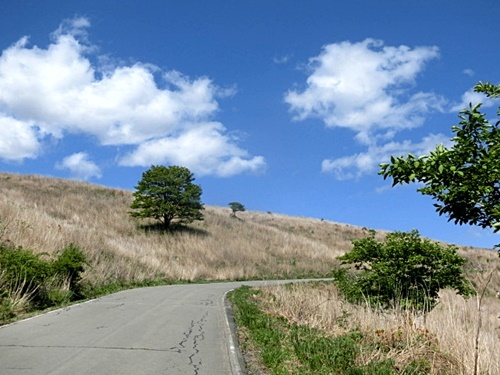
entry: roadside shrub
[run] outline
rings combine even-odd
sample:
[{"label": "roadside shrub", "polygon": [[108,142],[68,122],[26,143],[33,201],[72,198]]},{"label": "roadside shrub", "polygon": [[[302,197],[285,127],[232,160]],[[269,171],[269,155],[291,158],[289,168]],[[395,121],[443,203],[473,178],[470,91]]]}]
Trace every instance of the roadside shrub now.
[{"label": "roadside shrub", "polygon": [[71,299],[77,299],[82,297],[82,290],[80,285],[81,275],[83,273],[86,260],[84,253],[74,244],[70,244],[61,251],[57,259],[52,264],[52,273],[58,276],[63,282],[67,282],[70,292],[73,294]]},{"label": "roadside shrub", "polygon": [[26,282],[25,280],[12,280],[6,277],[6,272],[1,270],[0,275],[0,323],[8,321],[13,318],[19,313],[29,309],[32,293],[23,292]]},{"label": "roadside shrub", "polygon": [[351,272],[343,268],[332,272],[339,288],[351,302],[364,303],[368,302],[372,306],[387,308],[398,306],[407,309],[429,311],[437,304],[439,290],[446,288],[452,288],[465,297],[474,294],[462,272],[462,265],[467,261],[456,253],[457,247],[450,245],[445,246],[422,238],[416,230],[409,232],[396,232],[388,234],[384,242],[376,242],[375,237],[375,232],[371,230],[369,236],[360,240],[353,241],[353,250],[338,258],[344,264],[352,265],[357,272]]},{"label": "roadside shrub", "polygon": [[31,295],[31,300],[36,303],[42,302],[44,298],[42,291],[40,287],[46,278],[50,276],[51,272],[50,263],[42,260],[30,250],[24,249],[21,247],[11,247],[0,244],[0,268],[3,274],[4,284],[17,285],[17,293],[23,295]]},{"label": "roadside shrub", "polygon": [[74,293],[71,291],[70,286],[69,279],[63,279],[58,275],[54,275],[47,279],[44,283],[44,293],[46,294],[47,298],[48,305],[62,305],[71,302],[74,298]]},{"label": "roadside shrub", "polygon": [[61,250],[57,258],[52,261],[43,259],[40,255],[34,254],[32,250],[15,247],[0,243],[0,321],[7,321],[19,314],[35,309],[41,309],[65,303],[82,297],[80,282],[86,261],[83,253],[76,245],[71,245]]}]

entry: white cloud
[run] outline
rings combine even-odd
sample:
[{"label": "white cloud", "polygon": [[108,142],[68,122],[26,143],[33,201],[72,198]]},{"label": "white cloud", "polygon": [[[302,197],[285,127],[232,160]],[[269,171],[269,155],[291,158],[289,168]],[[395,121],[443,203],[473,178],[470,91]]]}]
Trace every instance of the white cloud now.
[{"label": "white cloud", "polygon": [[287,64],[289,61],[291,57],[291,55],[282,55],[284,56],[275,57],[272,59],[273,63],[279,65],[283,64]]},{"label": "white cloud", "polygon": [[468,109],[471,104],[474,105],[481,103],[483,108],[491,107],[495,105],[494,99],[486,97],[483,93],[474,92],[474,90],[470,89],[462,95],[460,102],[452,106],[450,110],[452,112],[458,112],[464,109]]},{"label": "white cloud", "polygon": [[167,162],[188,167],[199,175],[214,175],[225,177],[241,173],[245,171],[259,172],[265,168],[265,160],[261,157],[250,158],[247,152],[235,146],[233,138],[224,134],[225,130],[222,124],[215,122],[207,122],[203,124],[199,123],[175,137],[159,138],[143,143],[134,151],[121,159],[120,164],[127,166],[148,166],[152,164],[163,164]]},{"label": "white cloud", "polygon": [[447,104],[445,99],[433,93],[414,90],[417,77],[424,69],[428,62],[439,57],[439,49],[433,46],[424,46],[412,48],[405,46],[386,46],[381,40],[367,39],[359,43],[343,42],[326,45],[318,56],[311,58],[308,65],[309,73],[304,90],[291,90],[285,94],[285,100],[297,121],[313,118],[318,118],[329,128],[340,127],[352,130],[358,143],[366,147],[366,151],[332,160],[328,159],[322,162],[322,172],[331,173],[338,179],[354,179],[369,173],[376,173],[379,164],[389,159],[390,155],[401,155],[409,153],[423,154],[434,148],[439,143],[447,143],[448,139],[442,135],[428,135],[419,144],[411,141],[397,142],[392,140],[400,131],[421,126],[432,111],[445,112]]},{"label": "white cloud", "polygon": [[439,144],[443,144],[449,147],[449,138],[441,134],[430,134],[422,139],[421,143],[414,143],[408,140],[401,142],[389,142],[381,146],[374,145],[370,145],[366,152],[356,154],[331,160],[324,160],[322,163],[322,171],[325,173],[332,173],[336,178],[341,180],[358,178],[365,174],[377,172],[380,163],[388,162],[392,155],[397,156],[406,155],[410,153],[418,156],[427,154]]},{"label": "white cloud", "polygon": [[20,162],[24,159],[29,158],[36,158],[40,152],[41,146],[37,138],[37,132],[35,127],[30,123],[17,120],[0,113],[0,159],[11,161]]},{"label": "white cloud", "polygon": [[384,45],[383,42],[372,39],[367,39],[358,43],[345,42],[326,45],[319,56],[309,59],[310,74],[304,91],[291,90],[285,94],[285,102],[289,104],[295,120],[303,120],[307,118],[319,118],[329,127],[342,127],[349,128],[356,132],[359,140],[371,139],[373,133],[379,131],[387,132],[421,125],[425,114],[432,110],[442,110],[443,99],[432,93],[418,92],[410,95],[408,89],[413,86],[416,78],[428,61],[437,58],[439,54],[438,47],[417,47],[412,49],[406,46],[393,47]]},{"label": "white cloud", "polygon": [[[38,129],[38,137],[47,136],[62,138],[68,133],[92,135],[101,145],[132,145],[137,147],[136,153],[141,153],[144,160],[147,155],[155,155],[154,144],[166,141],[180,154],[190,154],[193,150],[184,148],[182,141],[198,127],[203,130],[219,109],[217,98],[234,94],[234,88],[224,90],[216,87],[208,77],[191,79],[174,70],[166,72],[149,64],[137,63],[132,65],[112,66],[109,59],[100,59],[107,62],[102,67],[94,66],[89,55],[97,50],[88,43],[86,30],[91,24],[83,17],[64,22],[52,35],[52,42],[46,49],[28,45],[28,38],[24,37],[1,53],[0,60],[0,106],[6,116]],[[218,142],[217,155],[206,154],[199,169],[215,171],[225,166],[226,160],[219,157],[222,153],[228,160],[234,156],[247,162],[240,172],[253,169],[253,158],[237,146],[236,140],[225,135],[226,129],[222,126],[212,128],[212,132],[202,132],[206,144]],[[215,164],[208,166],[207,160]],[[147,147],[154,147],[148,153]],[[153,159],[146,162],[151,165]]]},{"label": "white cloud", "polygon": [[56,164],[56,169],[68,169],[73,177],[82,180],[88,180],[93,177],[100,178],[102,174],[99,166],[89,159],[89,154],[82,152],[78,152],[80,153],[75,153],[63,159],[61,163]]}]

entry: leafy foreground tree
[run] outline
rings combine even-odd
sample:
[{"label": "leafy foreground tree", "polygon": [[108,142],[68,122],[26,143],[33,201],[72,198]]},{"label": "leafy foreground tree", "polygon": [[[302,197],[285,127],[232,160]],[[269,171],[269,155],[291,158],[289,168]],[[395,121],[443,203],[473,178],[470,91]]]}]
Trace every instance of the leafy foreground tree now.
[{"label": "leafy foreground tree", "polygon": [[[486,114],[480,112],[481,104],[472,105],[461,112],[459,116],[461,120],[458,126],[453,126],[452,130],[456,135],[452,139],[453,145],[449,149],[440,144],[430,154],[417,157],[410,154],[406,156],[392,157],[390,164],[381,164],[380,174],[385,178],[392,177],[393,185],[417,182],[424,183],[423,187],[416,190],[424,195],[428,195],[440,203],[434,204],[439,215],[447,215],[449,221],[454,220],[455,224],[464,224],[477,225],[483,228],[491,228],[496,232],[500,230],[500,136],[499,121],[492,125],[486,118]],[[496,86],[480,82],[474,87],[474,91],[484,93],[488,98],[500,98],[500,85]],[[500,118],[500,106],[496,115]]]},{"label": "leafy foreground tree", "polygon": [[150,169],[143,173],[142,178],[133,194],[134,200],[130,207],[136,211],[131,211],[130,215],[135,218],[151,218],[159,221],[163,225],[164,229],[169,229],[171,224],[175,219],[180,224],[188,223],[198,220],[203,220],[203,216],[202,211],[204,207],[200,199],[202,192],[200,185],[193,184],[194,178],[192,173],[187,168],[178,166],[152,166]]},{"label": "leafy foreground tree", "polygon": [[429,311],[437,304],[439,289],[448,288],[454,289],[460,294],[466,297],[473,293],[466,278],[462,274],[462,265],[467,261],[456,253],[456,247],[450,245],[444,246],[421,238],[419,233],[415,230],[411,232],[396,232],[388,234],[384,242],[376,242],[375,237],[375,232],[371,231],[369,237],[359,240],[353,241],[353,249],[339,258],[343,263],[353,265],[360,273],[350,273],[347,269],[343,268],[334,272],[337,284],[345,296],[352,302],[362,303],[367,302],[372,306],[385,308],[398,307],[422,311]]},{"label": "leafy foreground tree", "polygon": [[238,202],[231,202],[228,204],[232,211],[231,216],[231,217],[236,218],[237,218],[236,213],[239,212],[244,212],[245,210],[245,209],[244,205]]}]

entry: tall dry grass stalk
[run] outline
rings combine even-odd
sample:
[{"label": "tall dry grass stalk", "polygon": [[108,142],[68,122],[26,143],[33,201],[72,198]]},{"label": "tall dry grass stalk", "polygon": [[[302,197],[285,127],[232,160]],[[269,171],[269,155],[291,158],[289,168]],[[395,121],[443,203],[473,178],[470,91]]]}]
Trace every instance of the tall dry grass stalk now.
[{"label": "tall dry grass stalk", "polygon": [[36,288],[31,288],[26,279],[20,278],[14,281],[7,278],[4,271],[0,270],[0,321],[9,319],[11,317],[25,312],[29,310],[32,297],[36,290]]},{"label": "tall dry grass stalk", "polygon": [[[439,305],[425,317],[398,312],[383,312],[350,304],[344,301],[333,284],[321,284],[314,286],[307,284],[295,284],[291,286],[274,286],[263,288],[259,298],[261,305],[266,312],[283,317],[292,323],[320,329],[332,335],[339,335],[355,329],[361,330],[367,339],[381,343],[389,350],[387,354],[383,354],[378,350],[363,353],[363,361],[368,364],[372,359],[392,358],[401,369],[403,365],[420,358],[430,360],[433,366],[431,374],[474,374],[474,363],[475,341],[478,316],[478,312],[475,298],[465,300],[450,290],[441,291]],[[493,296],[485,297],[482,311],[483,321],[480,334],[480,347],[478,361],[478,373],[492,375],[500,374],[500,330],[498,316],[500,301]]]}]

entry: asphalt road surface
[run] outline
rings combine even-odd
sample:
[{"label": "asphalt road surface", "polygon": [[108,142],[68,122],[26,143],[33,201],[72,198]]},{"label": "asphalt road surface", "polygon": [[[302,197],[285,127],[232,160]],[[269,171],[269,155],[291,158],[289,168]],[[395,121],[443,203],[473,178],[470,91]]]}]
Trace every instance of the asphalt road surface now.
[{"label": "asphalt road surface", "polygon": [[226,292],[241,285],[264,285],[272,282],[245,282],[239,283],[194,284],[153,287],[128,290],[41,315],[0,328],[0,375],[23,374],[43,375],[104,374],[126,374],[211,375],[242,374],[241,357],[231,334],[231,318],[227,318],[224,296]]}]

